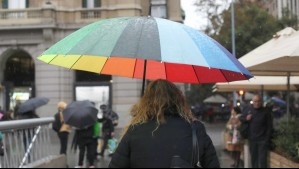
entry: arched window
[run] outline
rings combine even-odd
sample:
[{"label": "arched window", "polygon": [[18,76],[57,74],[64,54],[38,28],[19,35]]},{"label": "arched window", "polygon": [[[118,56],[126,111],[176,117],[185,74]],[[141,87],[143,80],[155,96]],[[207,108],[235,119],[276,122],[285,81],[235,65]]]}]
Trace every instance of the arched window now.
[{"label": "arched window", "polygon": [[19,52],[15,52],[11,57],[9,57],[6,63],[5,69],[4,71],[5,81],[13,82],[15,86],[31,86],[34,81],[35,77],[35,71],[34,62],[32,58],[26,53],[21,51],[17,51]]},{"label": "arched window", "polygon": [[27,100],[31,97],[35,97],[35,68],[34,61],[29,54],[21,50],[13,50],[9,56],[10,56],[7,60],[5,64],[4,72],[4,79],[3,84],[5,87],[6,110],[13,109],[19,104],[17,103],[21,103]]}]

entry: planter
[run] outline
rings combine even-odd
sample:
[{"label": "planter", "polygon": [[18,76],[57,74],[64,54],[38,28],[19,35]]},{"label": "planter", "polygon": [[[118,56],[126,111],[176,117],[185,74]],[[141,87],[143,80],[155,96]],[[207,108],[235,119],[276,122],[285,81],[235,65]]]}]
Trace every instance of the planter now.
[{"label": "planter", "polygon": [[285,157],[278,154],[274,152],[270,152],[270,168],[299,168],[299,163],[297,163],[288,159]]}]

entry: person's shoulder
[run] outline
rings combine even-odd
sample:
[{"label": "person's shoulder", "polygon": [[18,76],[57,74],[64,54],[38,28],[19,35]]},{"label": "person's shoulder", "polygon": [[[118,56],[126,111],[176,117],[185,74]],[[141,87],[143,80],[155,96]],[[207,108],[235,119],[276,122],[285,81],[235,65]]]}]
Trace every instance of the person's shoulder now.
[{"label": "person's shoulder", "polygon": [[201,129],[205,129],[205,127],[203,123],[201,121],[197,120],[198,121],[194,121],[193,124],[194,125],[196,126],[194,127]]}]

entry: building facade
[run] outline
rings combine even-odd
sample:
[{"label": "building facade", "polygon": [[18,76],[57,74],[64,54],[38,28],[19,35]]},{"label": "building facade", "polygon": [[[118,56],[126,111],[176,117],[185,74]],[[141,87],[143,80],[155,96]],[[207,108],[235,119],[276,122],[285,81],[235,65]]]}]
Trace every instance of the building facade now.
[{"label": "building facade", "polygon": [[75,0],[71,1],[67,0],[1,0],[0,7],[0,79],[1,83],[0,90],[0,106],[6,110],[12,109],[21,102],[23,102],[31,97],[46,97],[50,99],[50,103],[37,110],[38,114],[43,117],[48,116],[53,116],[56,111],[56,104],[60,101],[65,101],[69,103],[75,100],[81,100],[88,99],[95,102],[97,106],[104,103],[112,105],[112,107],[121,117],[120,127],[124,126],[130,117],[129,112],[132,105],[137,102],[140,97],[142,84],[141,80],[113,76],[106,76],[71,70],[49,65],[35,59],[51,46],[66,36],[84,26],[91,23],[102,19],[127,16],[148,16],[151,3],[152,16],[165,18],[182,23],[180,3],[180,0]]},{"label": "building facade", "polygon": [[299,18],[299,1],[297,0],[274,0],[268,1],[270,0],[263,0],[265,8],[267,9],[269,13],[277,18],[281,18],[283,16],[285,8],[286,9],[290,10],[289,11],[292,15],[297,17],[298,20]]}]

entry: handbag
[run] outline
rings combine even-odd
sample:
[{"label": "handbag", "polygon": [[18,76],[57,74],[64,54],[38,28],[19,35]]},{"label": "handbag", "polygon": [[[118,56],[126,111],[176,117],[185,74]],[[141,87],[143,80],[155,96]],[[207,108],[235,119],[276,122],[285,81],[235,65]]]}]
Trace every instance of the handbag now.
[{"label": "handbag", "polygon": [[194,123],[193,123],[191,127],[192,127],[192,156],[191,163],[190,163],[183,159],[178,155],[174,155],[172,158],[171,164],[170,168],[202,168],[200,167],[199,154],[199,150],[198,141],[196,133],[196,127]]}]

